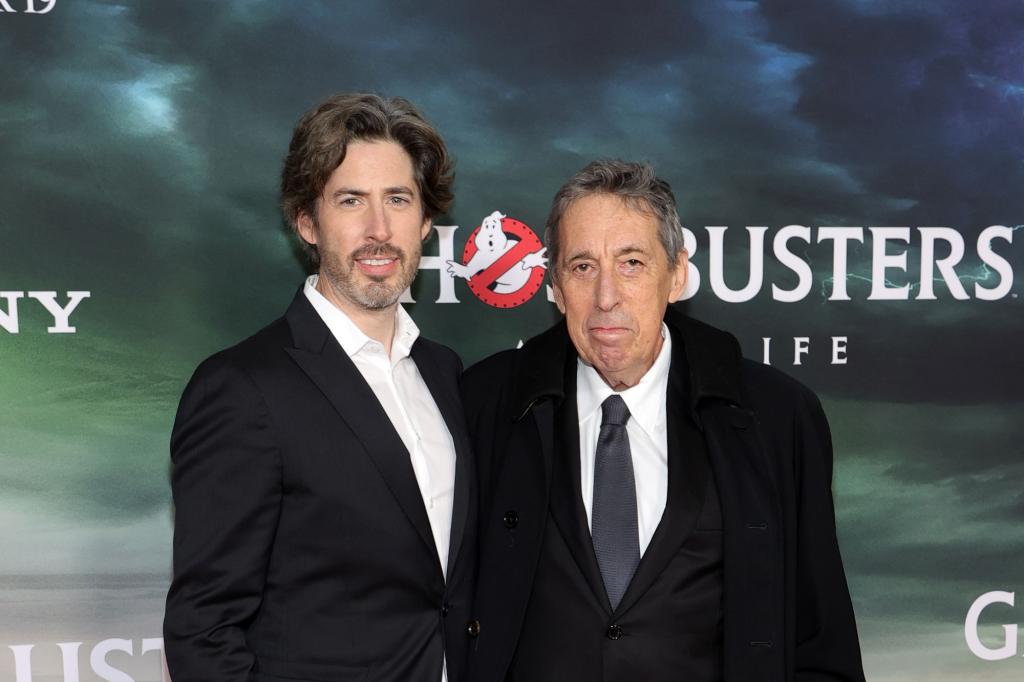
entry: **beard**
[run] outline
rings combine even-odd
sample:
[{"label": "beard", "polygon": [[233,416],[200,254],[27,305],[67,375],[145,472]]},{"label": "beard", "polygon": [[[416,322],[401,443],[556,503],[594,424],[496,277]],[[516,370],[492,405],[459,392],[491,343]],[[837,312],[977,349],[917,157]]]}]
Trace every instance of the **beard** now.
[{"label": "beard", "polygon": [[[382,310],[394,305],[414,280],[420,259],[419,248],[413,255],[408,255],[400,248],[390,244],[380,244],[361,247],[344,258],[335,253],[329,252],[321,254],[321,271],[334,293],[367,310]],[[368,258],[395,258],[398,262],[398,276],[384,277],[369,276],[359,271],[355,260]]]}]

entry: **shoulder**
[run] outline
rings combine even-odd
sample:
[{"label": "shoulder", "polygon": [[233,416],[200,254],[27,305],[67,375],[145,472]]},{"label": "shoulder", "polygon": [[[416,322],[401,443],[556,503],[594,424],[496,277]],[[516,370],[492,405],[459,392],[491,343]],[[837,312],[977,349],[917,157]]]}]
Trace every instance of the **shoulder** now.
[{"label": "shoulder", "polygon": [[486,387],[493,387],[496,382],[503,383],[515,374],[515,369],[520,360],[520,349],[510,349],[498,352],[475,363],[464,372],[462,380],[463,391],[468,393]]},{"label": "shoulder", "polygon": [[744,357],[740,362],[740,377],[743,390],[752,398],[777,398],[793,400],[809,400],[818,401],[815,393],[807,386],[791,376],[773,367]]},{"label": "shoulder", "polygon": [[241,367],[255,367],[264,362],[273,354],[282,350],[292,344],[292,335],[287,321],[283,317],[275,320],[255,333],[236,344],[213,355],[207,360],[217,360],[223,362],[232,362]]},{"label": "shoulder", "polygon": [[666,314],[666,322],[680,333],[690,363],[691,373],[698,375],[701,389],[738,402],[760,414],[782,416],[807,407],[820,413],[820,403],[812,390],[794,378],[771,366],[743,357],[738,340],[730,333],[685,315],[678,308],[670,307]]},{"label": "shoulder", "polygon": [[278,320],[241,342],[211,355],[198,365],[185,388],[179,403],[171,438],[172,453],[184,452],[197,443],[212,438],[212,433],[231,434],[236,439],[243,433],[255,432],[268,422],[268,396],[274,394],[272,382],[266,378],[275,373],[273,367],[284,366],[284,348],[290,335],[285,321]]},{"label": "shoulder", "polygon": [[499,414],[513,412],[511,396],[514,392],[515,378],[519,373],[516,368],[521,365],[521,350],[513,349],[498,352],[476,363],[464,372],[461,379],[460,387],[464,408],[471,421],[488,414],[496,418]]},{"label": "shoulder", "polygon": [[514,414],[518,414],[517,405],[523,399],[514,397],[520,395],[519,380],[524,376],[523,353],[522,349],[511,349],[498,352],[474,364],[463,374],[460,386],[463,404],[472,431],[481,424],[512,423]]},{"label": "shoulder", "polygon": [[198,365],[191,378],[189,385],[205,382],[214,382],[220,384],[225,382],[253,386],[257,383],[257,377],[273,367],[280,365],[284,357],[284,349],[291,344],[291,333],[285,318],[279,318],[247,338],[234,345],[219,351],[206,358]]},{"label": "shoulder", "polygon": [[440,365],[443,370],[453,373],[457,376],[461,374],[463,368],[461,359],[457,353],[449,347],[421,336],[416,339],[415,348],[417,353],[422,353],[425,358]]},{"label": "shoulder", "polygon": [[827,429],[827,421],[820,400],[814,391],[796,379],[773,367],[745,358],[741,362],[741,388],[744,401],[757,416],[759,422],[768,429],[798,430],[809,426],[817,430]]},{"label": "shoulder", "polygon": [[499,351],[472,366],[464,378],[464,391],[468,397],[475,392],[492,393],[495,385],[506,387],[509,395],[516,395],[515,400],[528,403],[543,396],[561,396],[563,391],[562,381],[567,361],[576,357],[565,323],[563,318],[541,333],[530,338],[518,348]]}]

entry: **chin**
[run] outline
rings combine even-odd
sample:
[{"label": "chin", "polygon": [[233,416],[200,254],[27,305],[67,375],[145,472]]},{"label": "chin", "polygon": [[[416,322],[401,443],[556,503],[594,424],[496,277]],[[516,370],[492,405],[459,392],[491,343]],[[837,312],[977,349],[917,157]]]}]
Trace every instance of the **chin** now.
[{"label": "chin", "polygon": [[615,374],[621,372],[629,367],[629,360],[619,355],[605,356],[598,354],[592,364],[595,368],[603,374]]}]

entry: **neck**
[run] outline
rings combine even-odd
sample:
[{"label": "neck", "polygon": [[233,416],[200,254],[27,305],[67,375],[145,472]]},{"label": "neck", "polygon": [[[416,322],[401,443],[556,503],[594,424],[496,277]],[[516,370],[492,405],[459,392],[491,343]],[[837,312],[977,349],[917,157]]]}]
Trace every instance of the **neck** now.
[{"label": "neck", "polygon": [[341,311],[368,337],[382,343],[389,358],[395,331],[397,302],[382,309],[368,309],[354,304],[343,296],[337,295],[327,283],[327,278],[320,276],[315,287],[321,295]]}]

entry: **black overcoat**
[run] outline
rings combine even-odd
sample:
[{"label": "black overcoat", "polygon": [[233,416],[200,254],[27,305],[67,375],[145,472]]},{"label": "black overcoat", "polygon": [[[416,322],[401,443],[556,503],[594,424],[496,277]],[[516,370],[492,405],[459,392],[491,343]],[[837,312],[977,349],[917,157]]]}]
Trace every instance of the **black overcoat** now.
[{"label": "black overcoat", "polygon": [[[726,682],[864,680],[853,611],[837,543],[831,490],[832,448],[827,422],[817,397],[807,388],[775,369],[742,358],[735,337],[689,318],[671,306],[664,317],[676,343],[684,344],[687,367],[673,360],[669,382],[684,382],[690,413],[704,436],[713,477],[719,492],[723,529],[723,628],[724,678]],[[555,411],[564,396],[565,366],[577,357],[563,321],[515,350],[501,352],[473,366],[463,378],[463,400],[477,461],[480,489],[480,559],[475,615],[479,622],[470,652],[469,675],[474,682],[502,682],[508,670],[520,636],[549,511],[552,459],[556,450]]]}]

